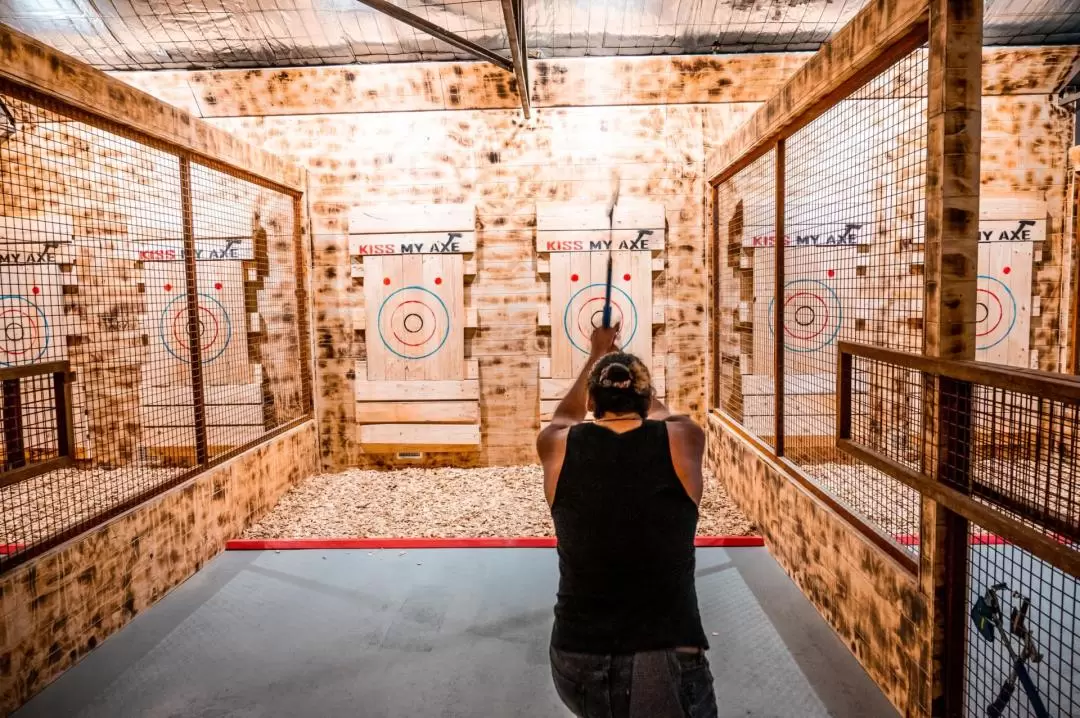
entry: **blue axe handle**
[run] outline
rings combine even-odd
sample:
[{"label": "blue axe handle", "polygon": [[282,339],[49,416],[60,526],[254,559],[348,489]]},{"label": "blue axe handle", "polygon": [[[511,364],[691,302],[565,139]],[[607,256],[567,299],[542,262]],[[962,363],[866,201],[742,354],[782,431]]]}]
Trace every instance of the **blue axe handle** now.
[{"label": "blue axe handle", "polygon": [[612,284],[613,264],[610,252],[607,261],[606,276],[605,299],[603,310],[602,320],[603,328],[607,329],[611,327],[611,306]]}]

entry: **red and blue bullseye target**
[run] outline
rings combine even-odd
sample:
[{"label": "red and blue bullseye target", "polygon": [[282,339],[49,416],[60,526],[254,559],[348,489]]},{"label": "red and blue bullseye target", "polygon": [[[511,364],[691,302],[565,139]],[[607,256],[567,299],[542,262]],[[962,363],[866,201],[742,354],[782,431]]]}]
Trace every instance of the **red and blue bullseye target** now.
[{"label": "red and blue bullseye target", "polygon": [[[198,311],[199,342],[202,364],[211,362],[223,355],[231,340],[231,320],[224,306],[214,297],[200,293]],[[159,334],[166,350],[174,357],[185,362],[190,362],[189,321],[185,294],[170,301],[162,312],[159,323]]]},{"label": "red and blue bullseye target", "polygon": [[423,287],[413,285],[394,291],[381,304],[377,316],[378,335],[386,349],[397,356],[406,359],[421,359],[431,356],[441,349],[449,337],[451,326],[451,317],[445,302],[435,293]]},{"label": "red and blue bullseye target", "polygon": [[[583,353],[589,353],[591,332],[602,325],[606,288],[606,283],[594,283],[584,287],[572,295],[566,306],[563,319],[564,330],[573,347]],[[612,285],[612,298],[611,323],[620,325],[620,336],[624,338],[619,348],[624,348],[630,344],[638,328],[638,312],[632,298],[623,289]]]},{"label": "red and blue bullseye target", "polygon": [[[836,293],[822,281],[809,279],[796,279],[785,284],[784,301],[784,339],[785,351],[798,352],[812,352],[820,350],[834,343],[839,333],[843,320],[842,305]],[[774,331],[773,310],[775,299],[769,301],[768,311],[770,334]]]},{"label": "red and blue bullseye target", "polygon": [[1017,306],[1015,298],[1010,289],[997,278],[987,275],[978,275],[976,314],[976,349],[987,350],[999,344],[1008,337],[1017,321]]},{"label": "red and blue bullseye target", "polygon": [[50,329],[46,315],[37,304],[20,295],[0,295],[0,365],[7,366],[32,363],[44,355],[50,343]]}]

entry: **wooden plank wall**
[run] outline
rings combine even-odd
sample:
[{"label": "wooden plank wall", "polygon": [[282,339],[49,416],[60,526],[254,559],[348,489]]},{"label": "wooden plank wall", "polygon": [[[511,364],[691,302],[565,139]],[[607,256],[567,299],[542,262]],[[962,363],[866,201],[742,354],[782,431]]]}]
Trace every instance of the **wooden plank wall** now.
[{"label": "wooden plank wall", "polygon": [[[537,365],[550,351],[550,336],[537,330],[537,306],[547,302],[548,284],[536,273],[535,202],[541,201],[607,202],[613,168],[621,172],[623,195],[664,202],[669,228],[665,270],[654,280],[669,305],[653,351],[668,355],[667,396],[673,406],[703,419],[706,342],[705,316],[704,161],[805,59],[807,55],[746,55],[691,58],[598,58],[533,62],[535,119],[523,121],[506,86],[511,75],[475,62],[251,71],[117,73],[154,95],[179,102],[211,123],[305,166],[309,172],[309,205],[314,246],[314,328],[316,344],[316,395],[324,463],[330,469],[363,464],[356,440],[355,407],[350,400],[355,364],[367,355],[362,336],[352,331],[353,312],[362,307],[362,287],[351,278],[345,221],[352,205],[384,202],[475,203],[478,217],[477,275],[466,291],[466,306],[477,310],[480,327],[466,343],[466,356],[479,361],[483,450],[476,459],[484,465],[534,461],[533,441],[538,426]],[[1011,95],[988,97],[987,121],[1012,126],[1015,138],[1007,156],[986,158],[984,182],[1010,183],[1017,189],[1063,193],[1065,140],[1071,127],[1065,113],[1054,109],[1046,96],[1077,55],[1077,48],[986,50],[985,93]],[[1044,264],[1060,256],[1060,230],[1051,230]],[[1055,294],[1060,267],[1046,270],[1045,292]],[[1033,328],[1037,341],[1055,342],[1058,334]],[[1041,322],[1050,322],[1055,303],[1043,300]],[[1040,135],[1041,141],[1020,151],[1020,136]],[[451,456],[429,456],[430,461],[455,461]]]},{"label": "wooden plank wall", "polygon": [[237,536],[274,505],[284,493],[318,469],[314,422],[307,422],[143,504],[106,525],[94,529],[35,560],[9,571],[0,578],[0,664],[0,713],[7,715],[40,690],[223,550],[226,541]]}]

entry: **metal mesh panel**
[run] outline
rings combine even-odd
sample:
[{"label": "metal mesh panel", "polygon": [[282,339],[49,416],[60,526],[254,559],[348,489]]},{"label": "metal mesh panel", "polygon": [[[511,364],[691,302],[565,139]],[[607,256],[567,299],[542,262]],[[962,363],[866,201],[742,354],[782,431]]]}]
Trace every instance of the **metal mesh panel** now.
[{"label": "metal mesh panel", "polygon": [[[1004,718],[1024,718],[1041,715],[1058,716],[1080,716],[1080,687],[1075,668],[1080,661],[1080,590],[1076,579],[975,525],[971,525],[968,560],[969,584],[967,607],[970,620],[967,643],[966,714],[972,718],[984,718],[995,701]],[[1013,632],[1014,610],[1018,617],[1027,604],[1024,619]],[[1024,673],[1031,680],[1028,687],[1019,674]],[[1040,702],[1047,713],[1039,713],[1036,706]]]},{"label": "metal mesh panel", "polygon": [[[249,427],[227,411],[214,418],[225,424],[230,438],[199,463],[190,338],[207,335],[207,322],[191,323],[186,304],[195,289],[184,262],[184,162],[179,152],[16,87],[0,83],[0,99],[14,119],[15,130],[0,144],[0,374],[28,372],[60,362],[68,371],[70,403],[58,402],[45,373],[6,384],[5,389],[18,392],[19,420],[6,422],[5,446],[23,446],[27,461],[53,458],[64,428],[70,431],[72,465],[29,477],[9,461],[0,475],[0,570],[13,565],[187,478],[223,452],[256,440],[306,412],[298,347],[295,234],[292,197],[225,174],[231,194],[216,188],[194,198],[194,224],[209,247],[227,233],[201,218],[211,212],[203,207],[229,205],[230,230],[250,252],[260,224],[266,227],[262,263],[264,282],[276,277],[268,294],[255,293],[223,335],[249,350],[228,357],[236,372],[264,375],[250,396],[258,422]],[[202,266],[223,268],[240,277],[245,260],[197,261],[200,295],[206,294]],[[261,333],[249,331],[249,314],[263,321]]]},{"label": "metal mesh panel", "polygon": [[300,364],[293,199],[289,196],[201,165],[191,165],[194,235],[198,254],[197,271],[205,404],[210,458],[257,439],[264,432],[300,417],[304,413]]},{"label": "metal mesh panel", "polygon": [[776,154],[770,151],[716,188],[716,244],[717,340],[716,354],[720,407],[769,444],[774,446],[774,340],[768,322],[775,285]]},{"label": "metal mesh panel", "polygon": [[[922,344],[922,241],[924,221],[927,75],[925,50],[909,54],[789,138],[786,144],[785,227],[786,231],[784,319],[785,387],[784,435],[786,456],[847,505],[916,551],[919,514],[917,493],[874,469],[846,462],[833,445],[836,423],[835,388],[837,341],[849,340],[920,353]],[[909,451],[917,451],[920,439],[919,385],[900,375],[874,382],[872,394],[866,382],[855,382],[856,399],[870,411],[869,419],[885,441]]]}]

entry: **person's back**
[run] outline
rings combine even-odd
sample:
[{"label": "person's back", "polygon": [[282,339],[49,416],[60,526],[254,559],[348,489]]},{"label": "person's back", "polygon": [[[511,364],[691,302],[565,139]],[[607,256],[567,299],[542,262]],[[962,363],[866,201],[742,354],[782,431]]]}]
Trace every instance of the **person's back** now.
[{"label": "person's back", "polygon": [[581,423],[568,430],[567,451],[551,509],[558,539],[560,581],[552,645],[559,649],[589,653],[628,653],[682,646],[707,646],[701,627],[694,584],[694,538],[698,515],[696,506],[679,481],[670,458],[668,431],[664,421],[644,421],[639,427],[620,434],[596,424]]},{"label": "person's back", "polygon": [[[554,684],[565,705],[582,718],[715,718],[717,710],[694,584],[694,537],[702,485],[703,431],[686,417],[672,416],[653,394],[647,369],[637,357],[611,352],[618,329],[594,331],[591,356],[537,441],[558,542],[560,579],[550,653]],[[583,423],[587,408],[595,413],[595,423]]]}]

